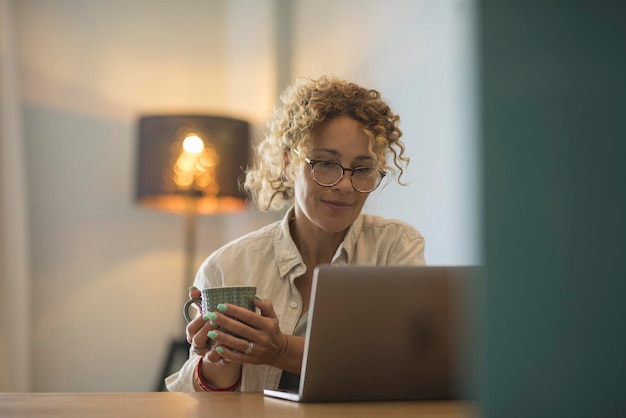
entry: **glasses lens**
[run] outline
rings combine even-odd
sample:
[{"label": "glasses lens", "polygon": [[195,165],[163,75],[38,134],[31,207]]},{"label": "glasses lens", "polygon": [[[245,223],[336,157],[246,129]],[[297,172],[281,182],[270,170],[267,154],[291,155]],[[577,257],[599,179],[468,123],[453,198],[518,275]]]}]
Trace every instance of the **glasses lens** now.
[{"label": "glasses lens", "polygon": [[[314,161],[312,165],[312,178],[319,184],[328,187],[335,185],[340,181],[344,173],[344,171],[341,165],[328,161]],[[366,193],[375,190],[381,182],[384,174],[374,168],[361,167],[353,170],[350,175],[352,184],[357,191]]]},{"label": "glasses lens", "polygon": [[371,168],[359,168],[354,171],[352,177],[352,182],[355,189],[362,192],[368,192],[372,191],[377,188],[380,183],[382,179],[382,175],[378,170]]},{"label": "glasses lens", "polygon": [[337,183],[341,179],[343,172],[342,168],[338,164],[330,162],[324,161],[320,161],[315,163],[312,173],[314,178],[320,185],[327,186],[331,186]]}]

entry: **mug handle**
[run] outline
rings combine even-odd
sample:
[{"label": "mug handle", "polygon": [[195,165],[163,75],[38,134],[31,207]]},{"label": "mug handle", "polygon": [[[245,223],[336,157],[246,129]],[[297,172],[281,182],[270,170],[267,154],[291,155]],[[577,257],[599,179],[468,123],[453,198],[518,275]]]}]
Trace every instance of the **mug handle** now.
[{"label": "mug handle", "polygon": [[189,308],[192,304],[196,304],[201,305],[202,300],[198,298],[194,298],[189,300],[185,302],[183,310],[183,314],[185,319],[187,323],[191,322],[193,318],[190,316],[189,312]]}]

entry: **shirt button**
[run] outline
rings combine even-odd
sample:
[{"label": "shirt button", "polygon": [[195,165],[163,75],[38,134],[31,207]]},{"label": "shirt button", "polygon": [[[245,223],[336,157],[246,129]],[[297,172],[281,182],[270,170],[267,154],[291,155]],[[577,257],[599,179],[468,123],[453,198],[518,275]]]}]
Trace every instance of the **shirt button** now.
[{"label": "shirt button", "polygon": [[291,302],[290,304],[291,308],[295,308],[294,309],[298,307],[298,304],[295,302]]}]

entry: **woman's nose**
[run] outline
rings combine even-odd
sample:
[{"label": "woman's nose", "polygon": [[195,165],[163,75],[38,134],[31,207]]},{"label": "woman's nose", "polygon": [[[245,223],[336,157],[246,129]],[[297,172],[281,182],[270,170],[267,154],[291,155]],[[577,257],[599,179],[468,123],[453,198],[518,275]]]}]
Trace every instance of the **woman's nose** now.
[{"label": "woman's nose", "polygon": [[345,171],[344,174],[338,183],[333,186],[333,188],[344,191],[349,191],[353,189],[351,175],[352,173],[349,171]]}]

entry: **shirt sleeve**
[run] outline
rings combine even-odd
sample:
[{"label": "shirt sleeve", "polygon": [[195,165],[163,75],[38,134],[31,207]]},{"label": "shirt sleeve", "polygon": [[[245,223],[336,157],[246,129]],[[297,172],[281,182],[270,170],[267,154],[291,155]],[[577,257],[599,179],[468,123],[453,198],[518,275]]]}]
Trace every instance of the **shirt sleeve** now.
[{"label": "shirt sleeve", "polygon": [[200,358],[198,355],[192,354],[183,365],[180,370],[169,376],[165,380],[165,384],[168,391],[173,392],[196,392],[193,382],[195,369]]},{"label": "shirt sleeve", "polygon": [[425,241],[423,236],[416,230],[408,226],[405,226],[402,231],[395,247],[389,254],[389,264],[404,265],[425,265]]}]

